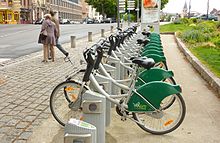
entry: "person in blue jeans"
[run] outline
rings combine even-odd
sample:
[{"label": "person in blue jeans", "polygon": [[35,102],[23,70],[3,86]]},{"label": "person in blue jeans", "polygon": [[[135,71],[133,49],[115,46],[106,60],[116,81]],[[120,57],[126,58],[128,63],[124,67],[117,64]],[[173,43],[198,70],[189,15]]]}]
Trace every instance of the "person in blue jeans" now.
[{"label": "person in blue jeans", "polygon": [[59,20],[55,17],[55,13],[52,11],[50,11],[51,17],[52,15],[51,21],[53,21],[55,23],[57,32],[56,35],[56,45],[55,45],[67,58],[69,55],[69,53],[63,48],[59,42],[60,32]]}]

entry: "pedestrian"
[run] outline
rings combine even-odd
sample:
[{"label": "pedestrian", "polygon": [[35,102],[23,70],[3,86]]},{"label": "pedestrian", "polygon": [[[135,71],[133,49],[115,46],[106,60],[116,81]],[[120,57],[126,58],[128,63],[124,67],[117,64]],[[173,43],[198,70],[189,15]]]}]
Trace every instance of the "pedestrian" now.
[{"label": "pedestrian", "polygon": [[56,46],[67,58],[69,54],[64,48],[63,48],[59,42],[60,33],[60,29],[59,20],[55,17],[55,13],[52,11],[50,11],[50,13],[52,17],[52,19],[51,20],[55,23],[57,31],[56,36]]},{"label": "pedestrian", "polygon": [[51,21],[51,17],[52,18],[50,14],[45,14],[44,17],[45,19],[42,24],[41,29],[41,33],[45,35],[46,37],[47,38],[39,39],[38,42],[43,44],[43,61],[41,62],[48,62],[48,51],[50,50],[52,61],[53,62],[54,62],[55,56],[54,45],[56,45],[56,38],[54,38],[58,36],[56,36],[57,30],[54,22]]}]

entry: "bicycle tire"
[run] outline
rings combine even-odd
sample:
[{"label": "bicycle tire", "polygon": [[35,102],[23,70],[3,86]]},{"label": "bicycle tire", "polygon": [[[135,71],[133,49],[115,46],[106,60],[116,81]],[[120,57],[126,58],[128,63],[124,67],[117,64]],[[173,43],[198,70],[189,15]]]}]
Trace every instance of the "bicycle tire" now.
[{"label": "bicycle tire", "polygon": [[[140,112],[133,112],[133,118],[138,122],[140,122],[136,124],[140,127],[140,128],[149,133],[157,135],[161,135],[169,133],[173,131],[179,127],[183,121],[185,117],[186,111],[186,106],[184,100],[180,94],[176,94],[171,96],[175,96],[175,101],[178,101],[180,105],[180,112],[176,120],[175,121],[170,119],[166,116],[164,115],[169,114],[171,114],[170,109],[171,108],[176,105],[173,104],[170,108],[169,108],[163,111],[164,113],[164,114],[160,119],[156,119],[156,117],[153,117],[146,113]],[[140,115],[145,115],[146,119],[147,119],[146,121],[152,124],[146,124],[145,120],[142,119],[144,118]],[[154,127],[152,126],[157,124],[155,123],[159,123],[158,126],[159,128]],[[162,121],[162,118],[165,118],[165,121]],[[155,118],[155,121],[151,121],[154,120]],[[174,110],[176,110],[175,108]],[[165,113],[166,112],[168,113]],[[153,120],[150,120],[151,119]],[[166,127],[163,127],[164,126]]]},{"label": "bicycle tire", "polygon": [[[164,100],[162,101],[164,102],[160,103],[164,105],[161,105],[161,107],[163,110],[168,109],[171,105],[172,107],[172,105],[175,101],[175,96],[171,96],[173,95],[170,96],[166,98],[167,100],[166,101]],[[166,82],[170,83],[174,85],[176,85],[176,83],[173,77],[170,77],[164,80],[164,82]]]},{"label": "bicycle tire", "polygon": [[[50,109],[53,116],[58,123],[63,126],[67,123],[70,118],[75,118],[80,119],[81,113],[81,111],[80,106],[77,111],[74,111],[69,108],[69,106],[68,106],[71,101],[74,102],[74,99],[72,98],[77,98],[79,93],[74,93],[80,90],[76,90],[80,88],[82,84],[78,82],[71,80],[69,81],[65,81],[57,85],[52,92],[50,96]],[[81,95],[83,95],[83,94],[87,89],[86,87],[82,87],[84,88]],[[77,97],[74,96],[78,95],[77,96]],[[68,87],[68,91],[67,89]]]}]

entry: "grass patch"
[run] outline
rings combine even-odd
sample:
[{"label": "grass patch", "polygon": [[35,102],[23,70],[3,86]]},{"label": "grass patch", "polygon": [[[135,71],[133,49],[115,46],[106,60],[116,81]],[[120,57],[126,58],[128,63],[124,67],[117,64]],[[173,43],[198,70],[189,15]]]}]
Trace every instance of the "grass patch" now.
[{"label": "grass patch", "polygon": [[220,47],[201,46],[198,46],[200,47],[190,48],[190,49],[195,56],[205,65],[218,77],[220,78]]},{"label": "grass patch", "polygon": [[184,24],[178,24],[170,23],[172,24],[161,25],[160,28],[160,32],[162,33],[167,32],[171,32],[182,31],[187,29],[191,29],[192,28]]},{"label": "grass patch", "polygon": [[177,36],[183,41],[184,41],[186,45],[195,56],[205,65],[219,78],[220,78],[220,22],[206,21],[195,22],[185,19],[181,19],[178,24],[173,24],[175,23],[165,25],[161,25],[160,28],[161,33],[166,32],[177,32]]}]

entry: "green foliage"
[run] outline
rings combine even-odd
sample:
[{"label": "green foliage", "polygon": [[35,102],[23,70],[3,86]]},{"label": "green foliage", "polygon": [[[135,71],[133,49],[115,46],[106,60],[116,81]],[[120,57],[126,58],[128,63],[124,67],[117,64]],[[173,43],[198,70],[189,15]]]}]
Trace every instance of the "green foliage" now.
[{"label": "green foliage", "polygon": [[188,30],[184,32],[180,35],[182,39],[186,42],[193,44],[199,42],[205,42],[210,40],[210,35],[207,33],[203,33],[202,31],[196,30]]},{"label": "green foliage", "polygon": [[181,31],[189,29],[192,29],[188,26],[183,24],[176,24],[172,23],[170,24],[162,25],[160,26],[160,30],[162,33],[165,32],[172,32]]},{"label": "green foliage", "polygon": [[215,31],[216,29],[216,27],[215,22],[211,21],[204,21],[204,22],[197,24],[198,25],[194,28],[197,30],[201,31],[205,33],[210,33]]},{"label": "green foliage", "polygon": [[198,19],[196,18],[191,18],[189,19],[190,23],[198,23]]},{"label": "green foliage", "polygon": [[214,37],[213,39],[212,37],[212,41],[214,44],[215,45],[220,48],[220,34],[216,34]]},{"label": "green foliage", "polygon": [[189,22],[190,22],[188,18],[181,18],[180,21],[180,23],[185,24],[189,24]]},{"label": "green foliage", "polygon": [[202,63],[208,66],[212,72],[214,72],[220,79],[220,48],[218,48],[210,46],[201,46],[194,48],[190,48],[190,49],[193,53],[194,54],[198,57],[201,62],[202,60]]},{"label": "green foliage", "polygon": [[[176,24],[186,24],[186,25],[189,25],[194,23],[195,24],[198,23],[197,19],[196,18],[190,18],[189,20],[188,18],[180,18],[178,21],[178,22],[176,22]],[[174,22],[175,23],[175,22]]]},{"label": "green foliage", "polygon": [[178,34],[181,39],[186,42],[187,45],[194,55],[208,67],[214,73],[219,77],[220,77],[220,29],[220,22],[206,21],[196,21],[196,22],[191,19],[189,19],[188,24],[181,24],[183,23],[177,24],[169,24],[160,26],[161,33],[162,32],[174,32],[178,31]]},{"label": "green foliage", "polygon": [[[134,14],[130,14],[130,19],[131,21],[135,21],[136,19],[135,15]],[[128,21],[128,13],[127,15],[124,15],[123,19],[124,17],[124,21]]]},{"label": "green foliage", "polygon": [[181,24],[181,23],[180,19],[177,19],[172,23],[177,24]]},{"label": "green foliage", "polygon": [[116,15],[117,9],[116,10],[117,6],[117,0],[86,0],[86,2],[90,5],[92,5],[95,9],[96,7],[96,11],[101,13],[102,15],[106,14],[108,16],[106,17],[111,17],[115,15]]},{"label": "green foliage", "polygon": [[217,21],[216,27],[219,31],[220,29],[220,20],[218,23]]},{"label": "green foliage", "polygon": [[214,37],[216,36],[216,26],[214,22],[210,21],[205,21],[201,23],[200,23],[195,26],[191,26],[192,29],[190,30],[183,31],[181,35],[180,35],[183,40],[188,43],[192,44],[200,42],[205,42],[209,41]]},{"label": "green foliage", "polygon": [[[119,0],[86,0],[86,1],[89,5],[93,5],[92,6],[97,9],[95,10],[103,15],[105,14],[108,16],[106,17],[111,17],[116,15],[117,13],[117,1]],[[170,0],[161,0],[161,9],[163,9],[168,2]],[[141,2],[143,1],[139,0],[139,7],[140,5],[139,9],[141,10]],[[135,5],[137,5],[137,0],[135,1]]]},{"label": "green foliage", "polygon": [[161,0],[161,8],[162,10],[165,6],[169,1],[170,0]]}]

